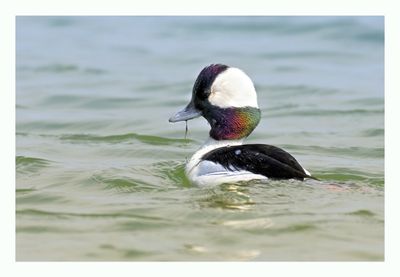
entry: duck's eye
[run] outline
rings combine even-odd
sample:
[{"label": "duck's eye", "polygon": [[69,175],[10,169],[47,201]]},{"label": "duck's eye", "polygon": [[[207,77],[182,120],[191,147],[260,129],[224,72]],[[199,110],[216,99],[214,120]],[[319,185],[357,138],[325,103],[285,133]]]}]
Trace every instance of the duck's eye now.
[{"label": "duck's eye", "polygon": [[205,81],[205,80],[198,78],[195,83],[193,88],[193,92],[197,99],[198,98],[199,100],[203,100],[207,99],[210,93],[210,91],[208,87],[208,85]]},{"label": "duck's eye", "polygon": [[198,91],[197,96],[200,100],[204,100],[208,98],[210,94],[210,90],[207,89],[203,90],[205,89]]}]

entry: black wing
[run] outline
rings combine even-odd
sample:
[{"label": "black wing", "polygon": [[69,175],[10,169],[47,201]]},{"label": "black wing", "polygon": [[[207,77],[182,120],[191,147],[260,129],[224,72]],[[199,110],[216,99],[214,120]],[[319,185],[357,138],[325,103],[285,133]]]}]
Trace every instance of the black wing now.
[{"label": "black wing", "polygon": [[243,145],[223,147],[215,149],[205,154],[201,159],[218,163],[225,167],[228,170],[246,170],[256,174],[260,174],[269,178],[284,179],[293,179],[315,178],[308,175],[294,157],[284,150],[274,146],[261,144],[246,144],[248,145]]}]

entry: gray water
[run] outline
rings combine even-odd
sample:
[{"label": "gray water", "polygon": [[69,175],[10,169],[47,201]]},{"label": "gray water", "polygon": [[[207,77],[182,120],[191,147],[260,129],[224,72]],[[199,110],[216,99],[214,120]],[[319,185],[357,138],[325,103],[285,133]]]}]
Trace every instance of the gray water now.
[{"label": "gray water", "polygon": [[[384,36],[383,17],[18,17],[16,23],[16,260],[149,260],[154,261],[201,260],[255,260],[263,261],[286,260],[384,260]],[[189,101],[193,83],[200,70],[209,63],[223,63],[243,69],[254,81],[262,114],[261,123],[248,139],[248,143],[264,143],[279,146],[294,155],[320,182],[279,181],[224,184],[214,187],[198,187],[191,185],[184,175],[185,160],[207,139],[209,127],[204,119],[190,120],[188,138],[184,138],[185,124],[170,124],[167,119]]]}]

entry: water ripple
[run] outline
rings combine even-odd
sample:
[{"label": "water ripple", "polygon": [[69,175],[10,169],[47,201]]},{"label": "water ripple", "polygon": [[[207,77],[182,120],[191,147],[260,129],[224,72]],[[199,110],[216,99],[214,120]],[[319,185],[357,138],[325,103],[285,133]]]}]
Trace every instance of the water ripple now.
[{"label": "water ripple", "polygon": [[18,66],[18,72],[24,72],[28,71],[40,73],[54,73],[59,74],[75,72],[80,73],[97,75],[106,73],[106,71],[102,69],[98,68],[90,67],[83,67],[83,68],[75,64],[58,63],[54,63],[52,64],[48,64],[34,67],[24,66]]},{"label": "water ripple", "polygon": [[311,153],[318,154],[329,154],[337,156],[363,157],[370,158],[384,158],[384,147],[374,147],[376,148],[368,147],[351,146],[349,147],[332,147],[334,146],[327,147],[312,145],[311,146],[303,145],[284,144],[280,147],[293,150],[300,150]]},{"label": "water ripple", "polygon": [[140,179],[141,176],[143,176],[143,172],[135,178],[128,176],[124,175],[120,175],[115,172],[102,171],[104,172],[93,174],[92,179],[97,183],[105,185],[105,189],[114,190],[120,193],[129,193],[151,191],[158,190],[162,189],[156,185]]},{"label": "water ripple", "polygon": [[38,216],[47,217],[51,216],[59,218],[59,217],[66,218],[71,217],[94,218],[132,218],[136,219],[155,220],[164,220],[160,217],[148,216],[140,214],[136,214],[129,211],[123,212],[98,213],[75,213],[71,212],[53,211],[48,211],[36,209],[19,209],[16,211],[17,215],[25,215]]},{"label": "water ripple", "polygon": [[345,110],[333,109],[306,109],[308,110],[289,111],[274,113],[269,112],[268,117],[272,118],[273,117],[280,117],[278,118],[287,117],[299,116],[303,117],[310,116],[312,117],[317,116],[334,116],[359,115],[371,115],[382,114],[384,113],[384,109],[349,109]]},{"label": "water ripple", "polygon": [[85,134],[72,134],[64,135],[60,136],[60,140],[64,140],[73,143],[112,143],[110,144],[116,143],[127,142],[133,140],[137,140],[144,143],[152,145],[164,145],[181,144],[193,141],[189,139],[183,139],[167,138],[158,136],[137,134],[138,133],[127,133],[129,134],[113,135],[104,136]]},{"label": "water ripple", "polygon": [[40,170],[47,167],[52,164],[52,161],[40,158],[31,157],[23,156],[16,156],[16,169],[17,173],[23,174],[32,173],[38,172]]}]

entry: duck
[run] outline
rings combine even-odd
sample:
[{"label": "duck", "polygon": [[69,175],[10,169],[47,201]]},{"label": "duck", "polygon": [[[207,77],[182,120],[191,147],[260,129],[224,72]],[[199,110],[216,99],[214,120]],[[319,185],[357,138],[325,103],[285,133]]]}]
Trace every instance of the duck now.
[{"label": "duck", "polygon": [[205,118],[210,126],[209,137],[187,162],[185,168],[186,177],[195,185],[212,185],[226,183],[246,182],[251,180],[288,179],[295,179],[303,181],[307,179],[316,179],[288,152],[278,147],[265,144],[244,144],[244,140],[250,135],[260,122],[261,114],[258,104],[256,91],[253,83],[249,76],[241,69],[223,64],[212,64],[202,69],[194,83],[190,102],[181,110],[168,119],[172,123],[191,120],[200,117]]}]

